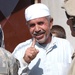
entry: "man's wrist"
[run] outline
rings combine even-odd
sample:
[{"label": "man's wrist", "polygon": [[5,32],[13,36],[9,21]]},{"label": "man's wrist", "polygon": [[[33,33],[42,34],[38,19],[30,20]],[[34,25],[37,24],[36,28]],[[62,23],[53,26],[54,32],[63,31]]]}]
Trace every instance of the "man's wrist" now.
[{"label": "man's wrist", "polygon": [[22,62],[25,67],[27,65],[28,67],[28,64],[24,59],[23,57]]}]

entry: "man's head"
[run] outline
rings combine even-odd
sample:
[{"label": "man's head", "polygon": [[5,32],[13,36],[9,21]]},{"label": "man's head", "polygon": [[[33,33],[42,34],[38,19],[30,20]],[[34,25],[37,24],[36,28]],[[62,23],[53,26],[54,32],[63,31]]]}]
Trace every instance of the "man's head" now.
[{"label": "man's head", "polygon": [[52,26],[52,22],[54,21],[51,20],[51,16],[49,10],[47,6],[41,3],[37,3],[37,4],[30,5],[25,11],[25,16],[28,27],[30,32],[32,36],[32,37],[36,38],[36,40],[40,43],[48,43],[50,40],[50,30]]},{"label": "man's head", "polygon": [[74,36],[75,38],[75,0],[65,0],[64,3],[65,15],[66,13],[67,19],[68,17],[67,23],[70,27],[72,36]]},{"label": "man's head", "polygon": [[27,21],[38,18],[46,16],[49,16],[50,14],[49,10],[47,6],[41,3],[37,3],[37,4],[30,5],[25,11],[25,15],[26,21]]}]

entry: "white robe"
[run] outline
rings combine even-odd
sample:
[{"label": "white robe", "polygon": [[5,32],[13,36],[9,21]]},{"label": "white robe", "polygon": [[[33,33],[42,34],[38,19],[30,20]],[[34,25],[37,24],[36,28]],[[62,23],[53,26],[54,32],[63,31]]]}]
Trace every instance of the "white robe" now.
[{"label": "white robe", "polygon": [[[22,74],[23,75],[24,75],[26,74],[22,72],[24,72],[29,73],[29,75],[66,75],[70,64],[72,59],[71,58],[73,51],[74,50],[70,44],[68,40],[55,37],[52,37],[52,39],[51,43],[50,43],[45,47],[41,46],[40,44],[36,43],[35,48],[39,50],[39,52],[35,58],[35,59],[32,60],[30,64],[27,64],[27,63],[23,61],[23,57],[25,53],[25,50],[29,47],[30,47],[32,43],[32,39],[28,40],[25,42],[21,43],[17,46],[12,54],[14,55],[14,57],[18,59],[20,63],[20,67],[18,73],[18,75],[21,75],[21,72]],[[24,71],[22,71],[26,68],[28,67],[29,68]],[[30,70],[30,73],[29,72],[28,70]]]}]

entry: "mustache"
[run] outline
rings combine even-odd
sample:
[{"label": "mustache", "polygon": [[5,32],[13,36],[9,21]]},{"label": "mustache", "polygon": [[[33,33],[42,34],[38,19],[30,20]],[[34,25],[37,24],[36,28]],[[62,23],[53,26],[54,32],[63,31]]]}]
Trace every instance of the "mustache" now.
[{"label": "mustache", "polygon": [[36,33],[36,31],[32,34],[36,36],[37,36],[41,34],[44,34],[46,32],[43,30],[38,31]]}]

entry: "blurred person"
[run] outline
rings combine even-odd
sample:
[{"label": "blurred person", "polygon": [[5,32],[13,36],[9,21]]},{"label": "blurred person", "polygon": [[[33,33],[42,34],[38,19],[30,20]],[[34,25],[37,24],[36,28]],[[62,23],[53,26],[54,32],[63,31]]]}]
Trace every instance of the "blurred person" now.
[{"label": "blurred person", "polygon": [[[70,26],[71,34],[74,38],[75,36],[75,9],[74,11],[75,7],[75,3],[74,5],[75,1],[75,0],[64,0],[64,3],[63,8],[65,9],[65,13],[67,18],[67,25],[69,25]],[[72,57],[72,60],[75,56],[75,51]]]},{"label": "blurred person", "polygon": [[71,34],[74,38],[75,36],[75,0],[64,0],[64,4],[63,8],[65,9],[65,13],[67,18],[67,25],[69,25],[70,26]]},{"label": "blurred person", "polygon": [[71,56],[73,52],[73,48],[69,42],[68,40],[59,38],[57,37],[53,37],[51,34],[51,30],[53,23],[53,22],[50,12],[49,8],[45,5],[41,3],[38,3],[31,5],[25,9],[25,15],[26,23],[30,32],[30,33],[32,36],[32,38],[26,41],[21,43],[18,45],[17,45],[12,54],[18,61],[19,59],[20,65],[18,72],[18,75],[66,75],[70,64],[72,59],[71,60]]},{"label": "blurred person", "polygon": [[12,55],[9,51],[5,49],[4,40],[4,35],[1,25],[0,26],[0,75],[19,75],[17,73],[19,64],[18,63],[18,62]]},{"label": "blurred person", "polygon": [[[63,9],[64,8],[65,9],[65,13],[68,20],[67,21],[67,25],[69,25],[70,26],[71,34],[74,38],[75,36],[75,0],[65,0],[64,3]],[[73,61],[72,62],[69,70],[68,75],[75,75],[75,50],[72,56]]]},{"label": "blurred person", "polygon": [[58,25],[53,25],[51,31],[52,35],[57,37],[66,39],[66,34],[65,30],[62,26]]}]

